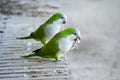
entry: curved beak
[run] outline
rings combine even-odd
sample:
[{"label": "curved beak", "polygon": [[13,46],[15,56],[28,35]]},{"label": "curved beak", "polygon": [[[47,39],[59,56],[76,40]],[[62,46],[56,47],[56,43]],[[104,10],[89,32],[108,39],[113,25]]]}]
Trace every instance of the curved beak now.
[{"label": "curved beak", "polygon": [[79,36],[77,36],[76,40],[79,44],[81,39]]},{"label": "curved beak", "polygon": [[72,50],[76,45],[78,43],[80,43],[80,37],[78,35],[75,40],[74,38],[74,42],[71,48]]},{"label": "curved beak", "polygon": [[65,21],[64,19],[63,24],[66,24],[66,20]]}]

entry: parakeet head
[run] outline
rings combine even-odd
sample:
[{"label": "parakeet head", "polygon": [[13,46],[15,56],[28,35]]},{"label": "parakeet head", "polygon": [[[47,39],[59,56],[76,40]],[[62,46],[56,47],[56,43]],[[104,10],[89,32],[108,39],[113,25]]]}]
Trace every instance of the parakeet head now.
[{"label": "parakeet head", "polygon": [[79,30],[72,27],[69,28],[65,30],[69,32],[68,38],[69,37],[70,40],[74,41],[79,43],[81,38],[81,35]]},{"label": "parakeet head", "polygon": [[65,30],[67,36],[65,37],[69,39],[72,44],[71,47],[71,49],[75,49],[73,48],[78,44],[76,43],[80,43],[81,37],[80,31],[79,30],[72,27],[68,28]]},{"label": "parakeet head", "polygon": [[80,42],[81,38],[81,35],[79,30],[72,27],[68,27],[70,28],[65,29],[62,31],[61,31],[54,36],[51,40],[60,40],[62,38],[68,39],[74,44],[75,42],[75,44]]},{"label": "parakeet head", "polygon": [[76,41],[79,43],[81,39],[81,34],[79,30],[80,29],[75,29],[74,35],[76,36],[76,39],[73,40]]},{"label": "parakeet head", "polygon": [[61,13],[55,13],[55,14],[50,17],[50,19],[45,23],[49,23],[47,24],[52,23],[61,24],[65,24],[67,21],[67,16],[65,14]]}]

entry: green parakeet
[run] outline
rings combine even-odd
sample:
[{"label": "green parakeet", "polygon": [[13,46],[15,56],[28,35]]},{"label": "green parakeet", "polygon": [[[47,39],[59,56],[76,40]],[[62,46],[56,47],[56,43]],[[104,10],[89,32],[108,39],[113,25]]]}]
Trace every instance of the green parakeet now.
[{"label": "green parakeet", "polygon": [[45,45],[54,35],[60,31],[61,25],[66,23],[67,19],[67,16],[65,14],[61,13],[56,13],[48,19],[44,24],[40,25],[38,29],[33,32],[28,36],[17,38],[18,39],[34,39],[38,41],[42,41],[40,42]]},{"label": "green parakeet", "polygon": [[33,52],[33,53],[22,57],[26,58],[35,56],[39,56],[45,58],[53,58],[57,60],[55,61],[59,61],[61,56],[65,53],[67,53],[73,46],[74,48],[75,43],[80,41],[81,37],[80,31],[79,30],[72,27],[70,27],[66,29],[62,31],[61,31],[54,36],[48,43],[41,48],[34,51]]}]

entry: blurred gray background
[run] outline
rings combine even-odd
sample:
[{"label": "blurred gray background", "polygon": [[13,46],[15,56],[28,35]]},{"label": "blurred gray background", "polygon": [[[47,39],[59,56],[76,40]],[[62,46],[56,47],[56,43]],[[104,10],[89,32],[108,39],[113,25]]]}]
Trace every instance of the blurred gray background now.
[{"label": "blurred gray background", "polygon": [[77,28],[81,31],[82,39],[81,37],[81,42],[75,49],[70,51],[67,55],[68,64],[71,80],[120,80],[120,35],[119,37],[120,31],[120,0],[0,0],[0,27],[4,27],[3,25],[9,26],[13,28],[14,29],[18,29],[22,31],[18,32],[23,34],[22,29],[25,29],[25,27],[30,27],[25,30],[27,30],[25,34],[29,34],[30,32],[34,30],[41,24],[45,21],[55,12],[63,12],[68,15],[68,22],[66,26],[64,28],[71,26],[73,26]]},{"label": "blurred gray background", "polygon": [[69,23],[68,21],[68,26],[74,26],[80,29],[82,35],[81,42],[76,49],[75,49],[68,54],[68,58],[70,63],[70,68],[72,72],[72,76],[74,80],[120,80],[120,0],[74,0],[68,1],[70,0],[65,0],[63,5],[62,9],[69,17],[68,16]]}]

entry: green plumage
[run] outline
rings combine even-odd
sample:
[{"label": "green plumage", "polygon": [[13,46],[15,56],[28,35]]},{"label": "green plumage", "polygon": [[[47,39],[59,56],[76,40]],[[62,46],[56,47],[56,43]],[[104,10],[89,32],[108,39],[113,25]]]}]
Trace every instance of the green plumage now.
[{"label": "green plumage", "polygon": [[55,21],[61,18],[62,16],[63,18],[63,14],[61,13],[55,13],[54,15],[49,18],[46,22],[38,27],[38,29],[37,29],[28,36],[16,38],[19,39],[34,39],[38,41],[42,41],[40,42],[45,45],[47,42],[45,42],[49,40],[46,40],[46,37],[45,30],[47,26],[47,25],[51,24]]},{"label": "green plumage", "polygon": [[66,38],[67,36],[75,33],[75,29],[71,27],[72,28],[68,28],[62,31],[61,31],[54,36],[48,43],[41,48],[34,51],[33,50],[33,54],[27,55],[24,57],[32,57],[36,55],[37,56],[39,56],[45,58],[55,58],[57,62],[59,60],[60,60],[61,55],[62,53],[60,49],[59,50],[59,45],[58,41],[62,38]]},{"label": "green plumage", "polygon": [[48,24],[53,23],[53,21],[57,20],[62,17],[63,17],[63,14],[58,12],[59,13],[55,13],[52,17],[49,17],[51,18],[44,23]]}]

